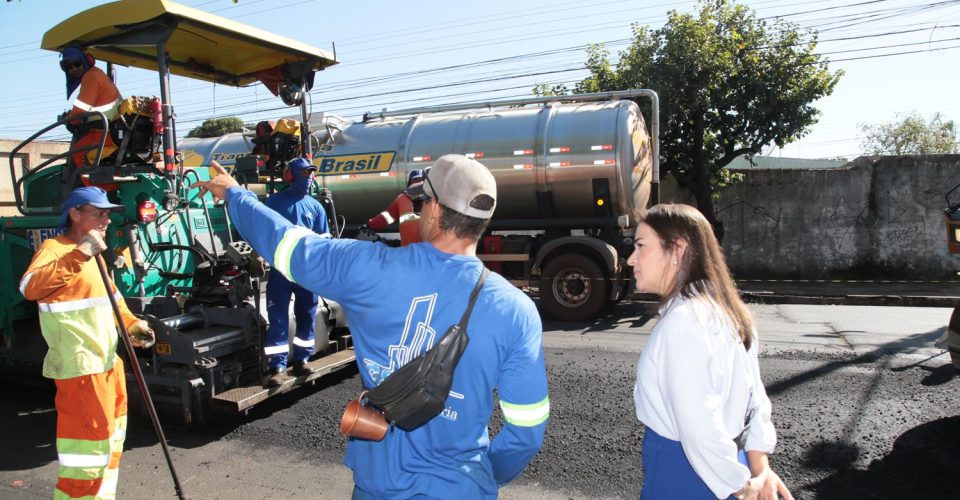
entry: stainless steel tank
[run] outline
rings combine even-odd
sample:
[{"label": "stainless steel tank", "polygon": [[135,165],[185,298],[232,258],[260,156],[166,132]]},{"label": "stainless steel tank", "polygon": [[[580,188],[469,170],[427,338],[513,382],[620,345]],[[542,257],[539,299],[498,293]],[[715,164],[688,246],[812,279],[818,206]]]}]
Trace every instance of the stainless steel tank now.
[{"label": "stainless steel tank", "polygon": [[[338,215],[345,216],[348,224],[359,224],[383,210],[404,187],[409,171],[427,167],[441,155],[454,153],[472,156],[492,171],[498,183],[497,219],[587,218],[595,214],[594,178],[608,181],[610,212],[615,216],[631,214],[648,203],[653,157],[645,123],[636,104],[628,99],[602,102],[547,103],[543,105],[424,113],[347,122],[329,117],[313,132],[318,144],[325,145],[316,152],[314,163],[320,166],[318,182],[333,191]],[[180,143],[187,166],[198,166],[214,159],[225,165],[234,163],[236,155],[251,151],[251,141],[237,133],[214,139],[186,139]]]}]

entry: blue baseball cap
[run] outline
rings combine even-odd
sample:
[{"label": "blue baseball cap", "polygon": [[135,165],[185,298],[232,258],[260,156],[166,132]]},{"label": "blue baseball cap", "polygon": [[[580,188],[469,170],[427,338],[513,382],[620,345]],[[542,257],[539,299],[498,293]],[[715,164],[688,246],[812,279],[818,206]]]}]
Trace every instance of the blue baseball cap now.
[{"label": "blue baseball cap", "polygon": [[61,50],[60,54],[63,61],[84,61],[84,52],[80,47],[76,46],[67,46]]},{"label": "blue baseball cap", "polygon": [[93,186],[90,186],[73,189],[63,203],[61,209],[59,229],[66,228],[69,217],[69,209],[74,208],[79,208],[86,205],[90,205],[99,209],[108,209],[115,212],[122,211],[125,207],[108,202],[106,190]]},{"label": "blue baseball cap", "polygon": [[305,170],[317,170],[317,166],[312,164],[307,159],[300,157],[302,158],[296,158],[288,162],[288,167],[292,173],[297,174]]},{"label": "blue baseball cap", "polygon": [[408,178],[407,185],[417,182],[423,182],[423,170],[417,169],[413,169],[415,170],[410,171]]}]

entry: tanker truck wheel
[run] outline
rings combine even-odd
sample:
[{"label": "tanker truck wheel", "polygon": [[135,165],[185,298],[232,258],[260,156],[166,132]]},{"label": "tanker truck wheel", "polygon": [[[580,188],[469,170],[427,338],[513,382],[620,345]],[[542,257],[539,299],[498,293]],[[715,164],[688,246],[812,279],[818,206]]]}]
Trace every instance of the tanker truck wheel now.
[{"label": "tanker truck wheel", "polygon": [[558,320],[574,322],[586,320],[596,315],[609,301],[610,295],[606,273],[594,260],[584,255],[571,253],[558,255],[547,263],[540,278],[539,287],[540,300],[547,313]]},{"label": "tanker truck wheel", "polygon": [[956,370],[960,370],[960,306],[957,306],[953,311],[948,325],[947,336],[947,347],[949,351],[952,363]]}]

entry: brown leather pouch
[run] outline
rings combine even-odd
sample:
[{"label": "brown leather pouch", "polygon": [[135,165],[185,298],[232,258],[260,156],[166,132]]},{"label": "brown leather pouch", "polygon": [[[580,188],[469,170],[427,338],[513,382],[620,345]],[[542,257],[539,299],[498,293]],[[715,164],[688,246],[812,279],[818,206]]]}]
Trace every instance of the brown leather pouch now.
[{"label": "brown leather pouch", "polygon": [[365,390],[356,398],[349,402],[341,419],[340,430],[344,435],[357,438],[378,441],[383,439],[388,428],[388,424],[382,412],[364,404],[366,392]]}]

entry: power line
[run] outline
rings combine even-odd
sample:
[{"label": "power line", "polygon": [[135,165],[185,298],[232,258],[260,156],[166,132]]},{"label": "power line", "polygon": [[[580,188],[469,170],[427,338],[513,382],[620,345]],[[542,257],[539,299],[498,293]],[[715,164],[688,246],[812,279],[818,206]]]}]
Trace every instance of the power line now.
[{"label": "power line", "polygon": [[773,16],[767,17],[761,19],[779,19],[812,13],[816,13],[840,9],[846,9],[852,7],[885,2],[889,0],[871,0],[869,1],[859,2],[857,3],[811,10]]},{"label": "power line", "polygon": [[[853,52],[859,52],[891,48],[896,48],[919,45],[927,45],[935,43],[960,40],[959,36],[954,38],[942,39],[927,41],[880,46],[855,49],[849,49],[817,53],[821,56]],[[937,50],[936,48],[929,50]]]},{"label": "power line", "polygon": [[[392,95],[415,92],[426,90],[431,90],[438,87],[426,87],[422,88],[414,88],[391,92],[375,93],[356,96],[333,99],[319,102],[321,103],[332,103],[363,99],[388,95]],[[884,57],[888,57],[951,49],[956,48],[960,48],[960,44],[953,46],[911,51],[907,51],[848,58],[836,60],[831,62],[851,61]],[[452,83],[441,86],[444,87],[450,87],[466,85],[487,81],[497,81],[505,79],[504,77],[480,80]],[[570,68],[572,69],[549,71],[515,76],[506,78],[557,73],[572,71],[582,71],[584,68]],[[274,110],[285,109],[283,108],[274,108]]]},{"label": "power line", "polygon": [[[953,6],[959,4],[960,0],[947,0],[949,1],[938,2],[916,6],[900,7],[886,9],[882,9],[832,18],[834,20],[825,23],[818,28],[819,33],[856,26],[870,22],[874,22],[894,17],[918,13],[924,11],[935,10],[942,7]],[[850,21],[847,25],[831,26],[831,25]],[[829,20],[829,18],[818,20]]]},{"label": "power line", "polygon": [[[956,48],[960,48],[960,45],[953,45],[955,46],[942,47],[930,49],[900,52],[856,57],[832,60],[829,62],[840,62],[879,58],[922,53],[953,49]],[[804,63],[805,65],[810,64],[816,64],[814,63]]]},{"label": "power line", "polygon": [[400,34],[420,34],[452,29],[450,25],[458,27],[468,23],[473,27],[478,24],[484,24],[505,19],[513,19],[526,14],[546,11],[553,12],[575,10],[574,8],[558,9],[556,8],[575,4],[580,5],[584,4],[588,7],[594,7],[598,5],[604,5],[622,3],[627,0],[620,0],[598,3],[592,0],[580,0],[555,4],[548,7],[542,7],[514,10],[507,14],[494,14],[485,16],[457,19],[440,22],[435,24],[449,25],[430,28],[418,27],[402,29],[378,33],[378,35],[365,37],[349,38],[340,41],[349,44],[355,40],[364,40],[356,43],[360,44],[383,40],[394,40]]},{"label": "power line", "polygon": [[[371,78],[361,78],[332,83],[325,86],[316,86],[314,92],[326,92],[338,90],[344,88],[355,88],[359,86],[369,86],[385,81],[393,81],[406,77],[421,77],[425,75],[498,64],[508,62],[515,62],[542,57],[557,55],[586,49],[588,44],[574,46],[496,58],[434,68],[430,69],[409,71]],[[629,38],[615,40],[600,42],[608,45],[615,45],[630,42]],[[5,99],[0,99],[0,104],[9,101],[22,101],[21,97],[12,97]],[[35,106],[35,102],[27,102],[18,106]],[[138,87],[125,86],[125,90],[137,90]],[[202,89],[198,87],[179,93],[191,92]],[[48,96],[53,94],[47,93],[42,96]],[[150,89],[155,87],[151,84]]]},{"label": "power line", "polygon": [[[333,82],[327,85],[318,86],[311,94],[316,95],[322,92],[333,93],[367,87],[378,87],[379,93],[359,96],[338,97],[336,102],[344,103],[371,98],[371,96],[385,97],[394,95],[394,90],[381,90],[384,84],[393,83],[403,80],[408,80],[412,89],[399,89],[400,92],[408,92],[400,95],[413,95],[419,93],[423,94],[431,92],[438,88],[444,88],[440,85],[452,85],[463,84],[464,88],[477,85],[477,78],[465,80],[461,73],[471,64],[452,65],[446,68],[434,68],[418,71],[409,71],[395,75],[379,76],[372,78],[360,78],[339,82]],[[258,106],[257,108],[244,110],[245,113],[256,113],[260,114],[279,110],[285,108],[277,108],[259,109],[259,99],[251,102],[250,96],[239,95],[227,98],[217,98],[218,112],[231,109],[241,109],[245,106]],[[498,62],[491,62],[487,65],[492,68],[503,66],[509,64],[518,64],[524,61],[543,61],[551,57],[555,57],[565,52],[556,51],[551,54],[532,56],[528,59],[510,57]],[[568,27],[538,32],[532,37],[515,37],[505,42],[500,42],[503,38],[497,40],[498,44],[513,41],[525,42],[531,40],[548,37],[558,32],[570,33]],[[203,109],[195,110],[188,109],[195,103],[202,104],[208,103],[209,99],[200,99],[178,103],[178,112],[184,117],[191,113],[196,114],[206,113]],[[459,44],[450,44],[443,48],[443,52],[471,48],[482,48],[490,45],[474,42],[468,42]],[[840,37],[829,40],[818,40],[818,44],[836,40],[850,40],[870,38],[887,35],[877,33],[855,37]],[[853,20],[861,20],[862,16],[854,19],[852,13],[845,16],[835,16],[827,19],[831,22],[849,22]],[[921,12],[916,6],[910,9],[888,10],[880,14],[888,16],[893,12],[900,14],[905,13],[909,14]],[[435,50],[404,52],[403,56],[421,56],[439,53]],[[912,54],[926,51],[910,51],[885,54],[876,54],[868,57],[870,58],[895,56],[907,54]],[[417,83],[429,81],[430,76],[448,83],[435,86],[417,85]],[[193,87],[184,91],[180,91],[177,95],[192,94],[204,91],[204,87]],[[466,94],[478,97],[481,92],[496,92],[495,88],[486,90],[477,90]],[[896,48],[898,44],[858,50],[883,50],[883,48]],[[542,63],[526,73],[538,73],[540,69],[546,69]],[[429,97],[420,97],[416,100],[441,99],[445,96],[434,95]],[[608,47],[612,46],[612,42],[629,43],[633,38],[628,38],[609,42]],[[560,50],[584,50],[587,45],[581,45]],[[863,59],[865,57],[855,57],[846,59],[830,61],[835,62]],[[485,30],[485,32],[501,31],[512,29],[512,27]],[[953,2],[940,2],[926,5],[948,5]],[[510,18],[510,15],[493,15],[488,17]],[[572,4],[577,5],[590,2],[568,2],[564,5]],[[602,24],[603,28],[616,23],[611,21]],[[365,42],[356,42],[357,44],[377,42],[376,38]],[[423,27],[414,27],[407,30],[415,32]],[[845,29],[848,27],[834,26],[835,30]],[[2,108],[6,110],[19,105],[5,106]],[[575,11],[580,7],[569,7],[569,11]],[[845,51],[826,52],[825,54],[841,53]],[[600,30],[591,30],[575,31],[579,33]],[[664,5],[679,5],[675,1]],[[793,5],[806,5],[809,3],[794,3]],[[326,101],[319,101],[314,104],[329,103]],[[953,47],[947,47],[942,49],[930,49],[933,50],[945,50]],[[364,61],[360,60],[365,64],[378,61]],[[516,87],[528,86],[532,88],[532,83]],[[876,2],[859,2],[863,5]],[[383,37],[384,33],[380,32],[376,36]],[[228,107],[221,106],[221,103],[228,103]],[[753,4],[768,3],[776,3],[774,2],[761,2]],[[612,4],[618,2],[607,2],[604,4]],[[918,45],[916,43],[899,45]],[[578,71],[587,71],[581,67]],[[564,21],[560,18],[557,23]],[[850,5],[840,7],[849,8]],[[471,23],[472,27],[478,23]],[[274,7],[267,10],[276,10]],[[782,2],[775,2],[780,3],[783,8]],[[830,9],[826,8],[818,11]],[[581,23],[580,28],[584,28]],[[591,26],[600,26],[600,24]]]},{"label": "power line", "polygon": [[[382,81],[393,80],[409,76],[422,76],[432,73],[455,70],[464,68],[510,61],[517,61],[525,59],[581,50],[585,49],[588,45],[579,45],[577,46],[493,59],[482,61],[448,66],[426,70],[413,71],[388,75],[371,79],[366,78],[331,84],[320,88],[325,92],[347,87],[354,88],[360,81],[365,87]],[[818,40],[819,44],[833,41],[862,39],[914,32],[925,31],[930,28],[919,28],[911,30],[904,30],[856,36],[842,37]],[[630,38],[600,42],[605,45],[610,45],[629,42]],[[8,101],[21,101],[20,97],[13,97],[6,99],[0,99],[0,102]],[[24,103],[19,106],[15,105],[11,108],[34,106],[34,103]],[[139,90],[137,87],[126,86],[126,90],[131,91]],[[940,26],[940,28],[957,27],[957,25]],[[201,90],[203,88],[195,88],[185,92]],[[801,42],[794,45],[800,45],[808,42]],[[787,46],[783,44],[776,47]],[[768,48],[773,46],[761,47]]]},{"label": "power line", "polygon": [[503,76],[497,77],[456,82],[426,87],[417,87],[387,92],[378,92],[361,95],[351,96],[324,100],[318,103],[332,103],[363,99],[388,95],[396,95],[412,93],[428,90],[433,90],[441,88],[446,88],[501,81],[532,76],[541,76],[554,74],[567,73],[575,71],[584,71],[584,68],[576,67],[514,75]]}]

